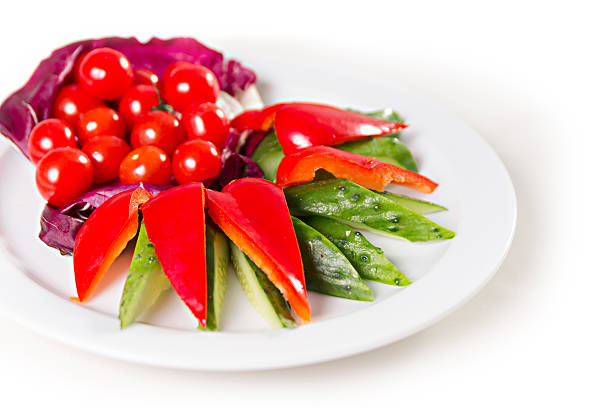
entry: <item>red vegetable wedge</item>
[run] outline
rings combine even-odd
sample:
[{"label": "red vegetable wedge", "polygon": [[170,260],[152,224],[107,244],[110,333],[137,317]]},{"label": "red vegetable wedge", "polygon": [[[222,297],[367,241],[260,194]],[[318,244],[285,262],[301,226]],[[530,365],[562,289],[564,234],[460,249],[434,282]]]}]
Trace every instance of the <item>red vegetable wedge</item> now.
[{"label": "red vegetable wedge", "polygon": [[248,130],[246,129],[255,130],[266,131],[270,130],[273,126],[276,113],[279,109],[289,104],[290,103],[277,103],[279,104],[270,105],[262,109],[256,110],[249,110],[242,113],[233,119],[230,124],[230,127],[239,130]]},{"label": "red vegetable wedge", "polygon": [[367,137],[377,137],[396,133],[409,126],[405,124],[387,121],[358,113],[344,110],[331,106],[307,103],[291,103],[280,107],[276,112],[274,120],[274,125],[277,137],[284,153],[288,155],[310,146],[329,145],[335,145]]},{"label": "red vegetable wedge", "polygon": [[430,193],[435,190],[438,184],[418,173],[379,161],[373,158],[325,146],[313,146],[284,157],[279,165],[276,176],[276,182],[282,187],[286,187],[309,182],[314,179],[316,170],[323,169],[331,173],[338,178],[344,178],[354,182],[366,188],[378,191],[383,191],[385,186],[390,183],[403,185],[424,193]]},{"label": "red vegetable wedge", "polygon": [[78,298],[74,299],[83,302],[88,299],[106,271],[124,249],[129,241],[135,236],[138,230],[138,208],[152,196],[142,188],[136,188],[119,193],[109,199],[94,211],[80,229],[75,240],[73,262]]},{"label": "red vegetable wedge", "polygon": [[225,233],[258,267],[264,271],[269,279],[279,290],[303,322],[309,322],[311,318],[310,308],[307,296],[303,268],[298,244],[282,189],[268,181],[256,178],[241,178],[230,183],[220,192],[207,190],[208,212],[214,221]]},{"label": "red vegetable wedge", "polygon": [[207,301],[206,248],[205,212],[204,214],[206,192],[203,185],[198,182],[194,182],[169,189],[159,194],[150,200],[142,207],[143,219],[149,239],[154,246],[155,252],[164,272],[174,289],[203,327],[206,325]]}]

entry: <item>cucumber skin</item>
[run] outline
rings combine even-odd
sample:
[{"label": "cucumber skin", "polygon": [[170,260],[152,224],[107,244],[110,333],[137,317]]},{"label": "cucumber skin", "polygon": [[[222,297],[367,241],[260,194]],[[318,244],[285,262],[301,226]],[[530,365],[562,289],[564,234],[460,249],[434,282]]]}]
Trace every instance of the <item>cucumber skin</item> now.
[{"label": "cucumber skin", "polygon": [[[274,328],[293,328],[297,327],[297,323],[293,317],[289,306],[278,289],[271,283],[263,271],[260,270],[234,243],[230,241],[231,254],[231,258],[235,273],[249,301],[261,316]],[[255,298],[257,295],[252,290],[260,291],[259,294],[264,296],[269,303],[266,305],[260,305],[256,303]],[[251,288],[249,284],[249,276],[254,277],[257,287]],[[262,307],[268,309],[269,313],[262,312]]]},{"label": "cucumber skin", "polygon": [[137,240],[132,261],[130,265],[128,275],[124,287],[120,304],[119,319],[122,330],[133,323],[138,316],[155,303],[161,293],[171,288],[171,284],[163,272],[160,264],[156,256],[153,245],[149,240],[143,223],[142,222]]},{"label": "cucumber skin", "polygon": [[379,160],[411,171],[418,172],[418,168],[410,150],[396,137],[380,137],[363,139],[335,146],[338,149],[349,152],[377,158]]},{"label": "cucumber skin", "polygon": [[305,217],[303,221],[318,231],[330,240],[345,256],[351,263],[362,278],[396,286],[406,286],[413,283],[401,272],[386,258],[382,249],[375,246],[369,242],[363,234],[347,225],[333,219],[319,216]]},{"label": "cucumber skin", "polygon": [[[404,123],[405,119],[396,111],[390,108],[386,108],[380,110],[368,112],[362,112],[354,110],[353,111],[361,113],[371,117],[398,123]],[[353,109],[348,109],[351,110]]]},{"label": "cucumber skin", "polygon": [[[207,317],[205,331],[217,331],[219,328],[219,321],[223,302],[227,286],[227,269],[229,262],[229,240],[221,230],[211,221],[206,220],[206,252],[207,274]],[[200,330],[202,325],[197,325]]]},{"label": "cucumber skin", "polygon": [[307,288],[325,294],[355,300],[372,301],[374,295],[345,256],[333,243],[315,229],[296,218],[292,217],[293,223],[301,253]]},{"label": "cucumber skin", "polygon": [[295,216],[302,216],[317,215],[329,217],[356,227],[360,227],[416,242],[446,240],[454,237],[455,233],[438,225],[419,214],[402,206],[391,200],[345,179],[328,179],[303,184],[284,189],[287,203],[291,214]]},{"label": "cucumber skin", "polygon": [[447,208],[437,204],[429,202],[395,194],[388,192],[379,192],[377,193],[399,204],[408,209],[423,215],[449,210]]},{"label": "cucumber skin", "polygon": [[272,130],[265,136],[252,154],[252,158],[264,173],[264,177],[268,180],[274,182],[276,178],[276,172],[279,165],[284,156],[282,149],[277,139],[275,132]]}]

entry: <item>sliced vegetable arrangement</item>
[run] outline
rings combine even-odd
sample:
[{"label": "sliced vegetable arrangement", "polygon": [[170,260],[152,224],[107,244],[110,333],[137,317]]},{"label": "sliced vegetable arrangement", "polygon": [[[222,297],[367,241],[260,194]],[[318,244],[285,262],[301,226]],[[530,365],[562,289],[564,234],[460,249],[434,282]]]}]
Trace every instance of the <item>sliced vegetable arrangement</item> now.
[{"label": "sliced vegetable arrangement", "polygon": [[[41,63],[26,85],[8,98],[0,108],[0,129],[36,167],[36,184],[47,204],[42,213],[40,239],[65,255],[72,255],[78,302],[84,302],[96,295],[97,285],[108,268],[134,238],[136,243],[119,307],[120,327],[126,328],[147,313],[165,291],[174,291],[198,322],[199,329],[210,331],[222,329],[222,312],[230,263],[249,301],[272,328],[293,328],[313,320],[307,291],[360,301],[374,301],[374,295],[366,281],[402,287],[413,283],[360,230],[366,230],[414,242],[446,241],[456,234],[424,216],[447,209],[439,204],[383,191],[388,184],[397,184],[429,195],[439,184],[421,174],[409,149],[398,138],[408,126],[397,112],[387,109],[366,114],[319,103],[289,102],[263,106],[255,87],[255,74],[234,60],[224,61],[223,55],[187,37],[168,40],[153,39],[143,44],[132,38],[107,38],[74,43],[57,50]],[[261,109],[243,110],[242,102],[259,105]]]}]

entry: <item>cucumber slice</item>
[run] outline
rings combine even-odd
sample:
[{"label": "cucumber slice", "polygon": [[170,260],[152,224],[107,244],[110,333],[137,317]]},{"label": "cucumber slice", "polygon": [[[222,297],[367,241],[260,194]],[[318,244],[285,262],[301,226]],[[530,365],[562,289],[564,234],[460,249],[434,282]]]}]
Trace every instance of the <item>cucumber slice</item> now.
[{"label": "cucumber slice", "polygon": [[163,272],[160,264],[155,254],[153,244],[150,243],[145,228],[144,223],[142,223],[140,229],[128,275],[125,283],[120,305],[119,317],[121,324],[121,328],[125,328],[131,324],[143,313],[156,302],[162,292],[171,288],[170,283]]},{"label": "cucumber slice", "polygon": [[335,219],[355,227],[369,229],[383,234],[406,239],[412,242],[445,240],[453,238],[455,233],[438,225],[419,214],[375,192],[371,191],[345,179],[329,179],[316,181],[288,188],[284,190],[288,206],[292,215],[298,216],[319,215]]},{"label": "cucumber slice", "polygon": [[277,169],[284,155],[281,147],[274,131],[270,131],[262,140],[253,153],[252,158],[258,165],[264,173],[265,178],[271,181],[275,181]]},{"label": "cucumber slice", "polygon": [[[396,111],[390,108],[385,108],[380,110],[369,112],[359,112],[369,116],[374,117],[380,119],[400,123],[404,123],[405,119]],[[355,111],[358,112],[360,111]]]},{"label": "cucumber slice", "polygon": [[418,172],[418,168],[410,150],[397,137],[379,137],[377,138],[368,138],[342,144],[335,147],[341,150],[366,156],[374,157],[379,160],[411,171]]},{"label": "cucumber slice", "polygon": [[404,196],[395,194],[388,192],[379,192],[378,194],[382,195],[387,198],[399,204],[408,209],[418,213],[422,215],[434,213],[442,211],[447,211],[447,208],[437,204]]},{"label": "cucumber slice", "polygon": [[232,242],[230,246],[232,263],[237,277],[246,295],[250,302],[257,311],[268,323],[272,328],[293,328],[298,326],[292,315],[290,308],[278,289],[271,283],[263,271],[262,271]]},{"label": "cucumber slice", "polygon": [[373,301],[373,295],[369,287],[365,284],[349,261],[335,245],[315,229],[296,218],[292,217],[293,223],[303,262],[307,288],[325,294],[354,300]]},{"label": "cucumber slice", "polygon": [[207,304],[207,314],[205,331],[216,331],[219,327],[219,321],[227,285],[227,269],[229,261],[229,240],[221,230],[213,223],[207,219],[206,222],[206,250],[207,272],[207,293],[208,297]]},{"label": "cucumber slice", "polygon": [[406,286],[413,283],[401,272],[386,258],[382,249],[375,246],[369,242],[363,234],[347,225],[333,219],[319,216],[305,217],[303,221],[307,223],[326,237],[337,247],[352,264],[362,278],[396,286]]}]

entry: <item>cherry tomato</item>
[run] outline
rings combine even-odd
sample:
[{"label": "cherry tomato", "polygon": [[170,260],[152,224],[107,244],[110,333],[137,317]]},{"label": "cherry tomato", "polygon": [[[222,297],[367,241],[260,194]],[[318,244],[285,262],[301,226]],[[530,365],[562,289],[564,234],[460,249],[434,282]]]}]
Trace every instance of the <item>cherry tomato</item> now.
[{"label": "cherry tomato", "polygon": [[126,141],[120,138],[113,136],[101,136],[90,141],[83,146],[82,150],[91,160],[93,167],[93,182],[99,184],[107,182],[117,178],[120,164],[130,151],[130,147]]},{"label": "cherry tomato", "polygon": [[163,80],[163,92],[164,100],[176,110],[181,112],[190,105],[195,104],[200,104],[206,102],[215,102],[219,94],[219,84],[214,73],[204,66],[189,63],[180,61],[173,64],[166,70]]},{"label": "cherry tomato", "polygon": [[125,121],[128,128],[132,128],[139,116],[149,111],[156,106],[160,104],[159,96],[155,87],[151,85],[136,85],[129,89],[121,98],[119,105],[119,111],[122,117]]},{"label": "cherry tomato", "polygon": [[122,161],[119,168],[119,178],[122,184],[133,184],[141,182],[155,184],[169,184],[171,179],[171,165],[169,155],[161,149],[155,146],[141,146],[131,151]]},{"label": "cherry tomato", "polygon": [[79,83],[87,93],[103,100],[111,100],[118,99],[121,95],[127,91],[132,84],[134,76],[133,70],[130,63],[123,53],[110,48],[98,48],[87,53],[80,64],[78,77]]},{"label": "cherry tomato", "polygon": [[169,154],[172,154],[178,145],[187,139],[186,138],[184,131],[178,119],[171,113],[164,111],[151,111],[142,115],[136,122],[131,132],[130,142],[133,148],[150,145],[156,146],[164,150]]},{"label": "cherry tomato", "polygon": [[77,147],[76,140],[74,133],[66,121],[55,118],[51,118],[39,122],[32,130],[28,139],[28,153],[33,163],[37,163],[47,152],[59,147]]},{"label": "cherry tomato", "polygon": [[158,87],[159,85],[159,78],[156,74],[149,70],[140,68],[134,71],[134,80],[133,85],[152,85]]},{"label": "cherry tomato", "polygon": [[52,117],[59,118],[65,120],[73,129],[77,129],[81,115],[85,112],[98,107],[105,106],[101,100],[91,96],[76,84],[71,84],[61,88],[56,95],[52,108]]},{"label": "cherry tomato", "polygon": [[75,61],[72,72],[71,73],[71,81],[78,82],[78,74],[81,62],[82,62],[84,58],[87,53],[86,52],[80,54]]},{"label": "cherry tomato", "polygon": [[84,194],[90,188],[93,177],[93,166],[87,155],[77,149],[70,147],[61,147],[48,152],[38,163],[36,169],[36,184],[41,195],[50,205],[59,207],[64,205]]},{"label": "cherry tomato", "polygon": [[180,185],[194,181],[202,181],[209,180],[216,177],[220,173],[222,163],[219,151],[213,143],[200,139],[194,139],[185,142],[178,147],[174,153],[172,161],[173,173],[175,178]]},{"label": "cherry tomato", "polygon": [[227,117],[221,108],[219,108],[216,104],[209,102],[198,105],[192,105],[183,112],[181,122],[186,132],[189,139],[201,139],[210,141],[215,144],[218,148],[222,149],[229,133],[230,124]]},{"label": "cherry tomato", "polygon": [[125,134],[125,125],[123,120],[116,111],[108,107],[99,107],[86,112],[82,115],[79,124],[78,131],[79,142],[81,146],[99,136],[114,136],[123,138]]}]

